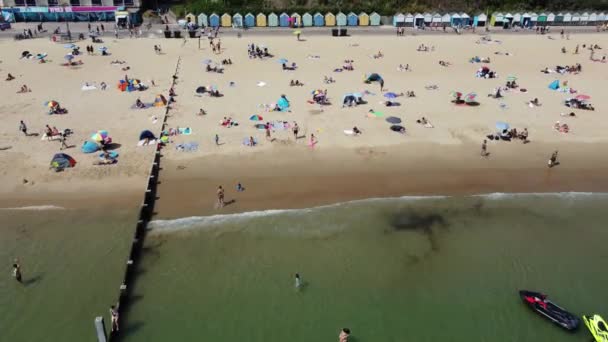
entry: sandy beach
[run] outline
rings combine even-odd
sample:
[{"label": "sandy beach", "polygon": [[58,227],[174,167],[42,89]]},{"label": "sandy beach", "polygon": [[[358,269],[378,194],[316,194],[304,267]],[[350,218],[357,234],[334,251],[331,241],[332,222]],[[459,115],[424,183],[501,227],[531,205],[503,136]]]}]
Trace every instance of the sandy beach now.
[{"label": "sandy beach", "polygon": [[[214,212],[215,188],[221,183],[231,193],[240,181],[247,190],[234,196],[236,203],[221,210],[228,212],[287,207],[300,207],[366,197],[491,192],[607,191],[606,164],[603,154],[608,123],[601,115],[608,101],[600,95],[608,64],[590,61],[590,51],[583,44],[607,45],[608,39],[602,34],[571,34],[569,41],[554,35],[498,35],[489,41],[481,41],[481,35],[373,36],[337,38],[305,35],[301,38],[278,36],[230,37],[221,40],[222,54],[214,54],[205,38],[198,49],[198,40],[123,39],[103,38],[111,56],[101,56],[95,43],[96,56],[84,54],[86,42],[80,43],[83,65],[72,67],[61,66],[69,49],[45,39],[17,42],[1,40],[0,71],[3,80],[9,72],[17,79],[0,82],[0,91],[8,95],[0,106],[0,147],[10,148],[0,152],[2,206],[60,203],[73,207],[136,201],[142,191],[155,147],[136,145],[142,129],[160,133],[164,108],[132,109],[137,98],[151,104],[157,94],[167,94],[178,57],[182,59],[175,99],[167,127],[191,129],[192,134],[172,136],[164,149],[158,212],[169,217]],[[18,120],[24,120],[30,132],[43,134],[45,125],[74,131],[67,144],[76,146],[63,151],[78,160],[76,167],[57,173],[47,169],[54,153],[60,152],[61,143],[21,134]],[[79,148],[96,130],[107,130],[118,147],[118,164],[94,167],[98,154],[83,154]],[[520,131],[527,127],[530,141],[488,141],[488,158],[480,157],[480,145],[487,135],[496,133],[496,122],[505,122]],[[157,84],[142,92],[119,92],[116,84],[126,76]],[[271,130],[271,141],[254,125],[268,122],[298,123],[301,137],[295,140],[291,128]],[[589,95],[596,111],[570,110],[562,101],[581,94]],[[479,106],[453,105],[451,92],[476,93]],[[504,86],[508,76],[516,76],[520,89],[504,91],[501,100],[487,97],[497,86]],[[210,59],[213,64],[229,57],[233,63],[222,74],[205,72],[203,60]],[[579,74],[540,73],[541,69],[580,63],[583,69]],[[368,103],[349,108],[341,107],[344,93],[361,92]],[[250,59],[246,53],[250,43],[267,47],[274,58]],[[396,97],[401,106],[385,107],[384,92],[415,92],[415,97]],[[273,104],[284,94],[290,100],[290,112],[267,111],[263,106]],[[48,115],[44,103],[54,99],[70,111],[64,115]],[[548,89],[548,84],[555,80],[566,81],[578,93],[568,94]],[[315,89],[327,90],[330,105],[309,104]],[[382,93],[378,84],[364,84],[363,76],[372,73],[381,74],[386,83]],[[474,73],[485,64],[499,74],[497,79],[476,78]],[[48,54],[47,63],[19,58],[23,51]],[[195,94],[198,86],[215,87],[223,96],[218,98]],[[407,134],[392,132],[386,118],[392,116],[399,118]],[[562,165],[547,172],[547,159],[556,148]],[[283,58],[298,65],[295,71],[283,71],[277,60]],[[191,152],[177,151],[176,145],[197,142],[199,150]],[[108,84],[107,90],[80,90],[86,82],[99,86],[102,81]],[[353,60],[354,71],[334,72],[348,59]],[[569,133],[561,133],[552,128],[557,121],[569,126]],[[219,124],[227,116],[239,124],[229,128]],[[469,63],[474,56],[491,58],[491,63]],[[242,144],[251,136],[258,142],[254,148]],[[355,126],[363,132],[357,136],[344,134]],[[424,116],[435,128],[415,123]],[[527,102],[537,97],[542,105],[531,108]],[[23,83],[33,92],[16,94]],[[429,52],[416,51],[421,43],[431,48]],[[289,87],[290,80],[299,80],[304,86]],[[153,46],[160,43],[163,53],[155,55]],[[310,134],[314,134],[318,143],[311,149]],[[332,77],[337,82],[325,85],[324,76]],[[398,65],[409,65],[410,71],[398,71]],[[601,58],[607,50],[597,50],[594,58]],[[264,117],[261,121],[250,121],[252,114]],[[369,117],[369,111],[382,112],[382,116]],[[448,61],[450,66],[439,66],[439,61]],[[577,117],[560,116],[573,111]],[[127,63],[110,65],[116,59]],[[381,50],[383,58],[372,58]],[[207,115],[196,115],[202,107]],[[213,140],[218,134],[220,146]]]}]

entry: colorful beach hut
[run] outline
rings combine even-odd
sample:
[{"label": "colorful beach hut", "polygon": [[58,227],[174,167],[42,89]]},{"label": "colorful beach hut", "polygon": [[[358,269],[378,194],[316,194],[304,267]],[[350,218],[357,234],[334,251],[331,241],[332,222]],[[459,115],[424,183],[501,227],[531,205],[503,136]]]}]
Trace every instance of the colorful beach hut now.
[{"label": "colorful beach hut", "polygon": [[490,20],[490,26],[494,26],[493,27],[497,26],[501,26],[503,25],[504,15],[501,13],[493,13]]},{"label": "colorful beach hut", "polygon": [[461,16],[457,13],[452,13],[451,16],[451,26],[455,26],[456,27],[461,25],[462,19],[461,21]]},{"label": "colorful beach hut", "polygon": [[520,22],[522,27],[527,27],[531,26],[531,17],[530,13],[524,13],[521,17]]},{"label": "colorful beach hut", "polygon": [[553,13],[549,13],[547,16],[547,21],[546,19],[547,25],[553,25],[554,21],[555,21],[556,15]]},{"label": "colorful beach hut", "polygon": [[206,14],[202,13],[200,14],[199,14],[197,23],[198,23],[199,26],[204,27],[208,26],[208,18]]},{"label": "colorful beach hut", "polygon": [[258,13],[256,16],[256,26],[259,27],[266,27],[268,24],[266,15],[263,13]]},{"label": "colorful beach hut", "polygon": [[302,17],[297,13],[292,13],[291,16],[292,22],[295,28],[296,27],[301,27],[302,25]]},{"label": "colorful beach hut", "polygon": [[230,14],[226,13],[224,13],[221,17],[221,26],[224,27],[228,27],[232,26],[232,18]]},{"label": "colorful beach hut", "polygon": [[532,24],[533,26],[536,25],[536,24],[538,20],[538,14],[533,12],[531,14],[530,12]]},{"label": "colorful beach hut", "polygon": [[513,18],[514,18],[513,14],[509,13],[508,13],[504,15],[503,20],[503,26],[512,26],[513,22]]},{"label": "colorful beach hut", "polygon": [[441,23],[442,19],[442,18],[441,14],[437,13],[434,13],[432,19],[432,23],[434,23],[436,27],[437,26]]},{"label": "colorful beach hut", "polygon": [[405,23],[405,15],[401,13],[399,13],[394,16],[393,17],[393,26],[398,27],[400,27],[404,25]]},{"label": "colorful beach hut", "polygon": [[290,16],[286,13],[284,12],[279,15],[279,26],[284,27],[289,27],[290,25]]},{"label": "colorful beach hut", "polygon": [[564,14],[563,13],[559,13],[555,16],[554,25],[563,25],[564,18]]},{"label": "colorful beach hut", "polygon": [[197,19],[195,15],[191,13],[190,13],[185,16],[185,19],[188,24],[189,23],[196,23]]},{"label": "colorful beach hut", "polygon": [[267,23],[269,27],[277,27],[279,24],[279,20],[278,16],[274,13],[270,13],[267,18]]},{"label": "colorful beach hut", "polygon": [[347,22],[347,17],[344,13],[340,12],[336,15],[336,22],[337,26],[346,26]]},{"label": "colorful beach hut", "polygon": [[608,16],[603,12],[599,13],[598,13],[596,22],[597,20],[600,24],[606,22],[604,21],[608,20]]},{"label": "colorful beach hut", "polygon": [[592,13],[590,14],[589,15],[588,24],[590,25],[594,25],[597,20],[597,13]]},{"label": "colorful beach hut", "polygon": [[336,26],[336,18],[334,14],[330,12],[329,11],[326,15],[325,13],[325,25],[328,26]]},{"label": "colorful beach hut", "polygon": [[[573,14],[573,19],[572,21],[577,25],[583,25],[588,19],[588,13],[577,13]],[[585,14],[587,15],[585,19],[587,20],[583,20],[583,14]]]},{"label": "colorful beach hut", "polygon": [[423,27],[424,25],[424,15],[419,13],[418,13],[414,15],[414,27]]},{"label": "colorful beach hut", "polygon": [[451,21],[451,15],[447,13],[443,15],[442,18],[441,23],[442,21],[442,25],[449,25],[449,24]]},{"label": "colorful beach hut", "polygon": [[232,16],[232,21],[233,27],[238,28],[244,27],[243,26],[243,16],[239,13],[237,13]]},{"label": "colorful beach hut", "polygon": [[539,25],[545,26],[547,21],[547,14],[545,13],[540,13],[537,20]]},{"label": "colorful beach hut", "polygon": [[381,17],[378,13],[374,12],[370,14],[370,25],[373,26],[379,26],[381,21]]},{"label": "colorful beach hut", "polygon": [[483,13],[480,14],[474,17],[474,26],[479,27],[485,27],[487,22],[487,15]]},{"label": "colorful beach hut", "polygon": [[318,12],[314,14],[313,19],[313,25],[317,27],[325,26],[325,20],[323,14],[322,14]]},{"label": "colorful beach hut", "polygon": [[433,16],[431,13],[424,13],[424,22],[427,27],[431,25]]},{"label": "colorful beach hut", "polygon": [[465,27],[471,25],[471,20],[470,16],[466,13],[462,13],[460,14],[461,18],[461,26]]},{"label": "colorful beach hut", "polygon": [[209,26],[212,27],[219,27],[220,25],[220,16],[215,13],[214,13],[210,15],[208,19],[209,19]]},{"label": "colorful beach hut", "polygon": [[358,26],[358,17],[355,13],[351,12],[347,15],[347,25],[350,26]]},{"label": "colorful beach hut", "polygon": [[244,26],[247,27],[254,27],[255,25],[255,16],[251,13],[247,13],[244,18]]},{"label": "colorful beach hut", "polygon": [[563,17],[563,21],[565,25],[570,25],[572,20],[572,14],[570,13],[564,13]]},{"label": "colorful beach hut", "polygon": [[308,27],[313,26],[313,18],[311,14],[309,13],[304,13],[306,14],[302,15],[302,23],[304,27]]},{"label": "colorful beach hut", "polygon": [[405,26],[408,27],[413,27],[414,25],[414,15],[410,14],[412,13],[407,13],[405,16]]},{"label": "colorful beach hut", "polygon": [[520,13],[515,13],[514,16],[513,21],[514,25],[518,25],[522,24],[522,19],[523,15]]},{"label": "colorful beach hut", "polygon": [[359,14],[359,25],[362,26],[369,26],[369,16],[367,13],[363,12]]}]

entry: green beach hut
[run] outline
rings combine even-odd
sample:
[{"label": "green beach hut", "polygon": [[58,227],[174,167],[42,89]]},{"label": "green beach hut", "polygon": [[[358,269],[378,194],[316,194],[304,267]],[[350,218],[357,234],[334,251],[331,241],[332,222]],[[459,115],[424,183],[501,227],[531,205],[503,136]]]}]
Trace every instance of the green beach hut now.
[{"label": "green beach hut", "polygon": [[208,26],[208,18],[206,14],[203,13],[199,14],[199,15],[197,19],[199,20],[197,22],[199,26],[204,27]]},{"label": "green beach hut", "polygon": [[278,16],[274,13],[270,13],[267,18],[269,28],[270,27],[277,27],[279,24],[279,20]]},{"label": "green beach hut", "polygon": [[313,18],[311,14],[307,12],[303,15],[302,16],[302,23],[304,27],[309,27],[313,25]]},{"label": "green beach hut", "polygon": [[379,26],[381,21],[381,17],[378,13],[374,12],[370,14],[370,25],[373,26]]},{"label": "green beach hut", "polygon": [[346,26],[347,24],[347,17],[344,13],[340,12],[336,15],[336,22],[337,26]]}]

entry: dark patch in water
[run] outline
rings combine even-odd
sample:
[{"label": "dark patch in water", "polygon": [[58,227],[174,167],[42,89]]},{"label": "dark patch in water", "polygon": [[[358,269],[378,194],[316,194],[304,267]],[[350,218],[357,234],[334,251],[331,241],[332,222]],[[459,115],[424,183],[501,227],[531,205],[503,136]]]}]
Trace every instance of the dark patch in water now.
[{"label": "dark patch in water", "polygon": [[418,232],[426,236],[429,242],[432,251],[439,251],[439,246],[432,228],[436,225],[443,228],[447,228],[448,224],[443,215],[435,214],[424,214],[424,215],[413,213],[399,213],[393,217],[390,223],[394,231],[398,232],[407,231]]}]

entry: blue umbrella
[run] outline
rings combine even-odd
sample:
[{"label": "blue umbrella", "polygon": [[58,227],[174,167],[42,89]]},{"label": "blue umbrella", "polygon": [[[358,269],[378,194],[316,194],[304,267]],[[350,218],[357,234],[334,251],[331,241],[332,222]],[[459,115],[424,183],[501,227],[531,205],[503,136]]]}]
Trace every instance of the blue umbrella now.
[{"label": "blue umbrella", "polygon": [[496,128],[501,131],[508,130],[510,127],[508,123],[504,122],[497,122],[496,124]]},{"label": "blue umbrella", "polygon": [[280,58],[277,62],[280,64],[284,64],[288,63],[288,60],[284,58]]},{"label": "blue umbrella", "polygon": [[73,55],[69,54],[63,57],[65,58],[65,59],[69,61],[71,61],[74,57]]},{"label": "blue umbrella", "polygon": [[384,96],[385,97],[389,99],[393,99],[397,97],[397,94],[396,94],[392,92],[387,92],[389,93],[385,93]]},{"label": "blue umbrella", "polygon": [[107,47],[103,46],[101,47],[99,47],[98,50],[101,51],[106,51],[107,49]]}]

